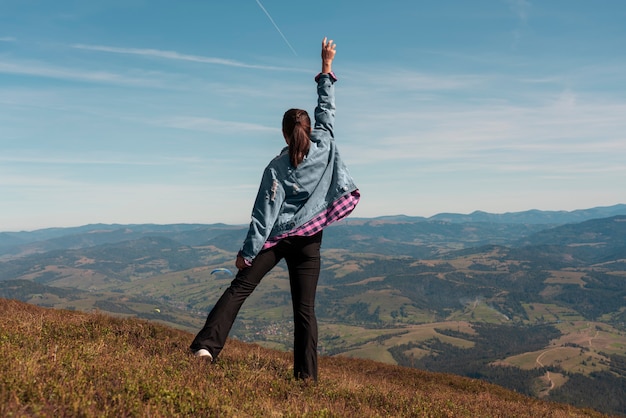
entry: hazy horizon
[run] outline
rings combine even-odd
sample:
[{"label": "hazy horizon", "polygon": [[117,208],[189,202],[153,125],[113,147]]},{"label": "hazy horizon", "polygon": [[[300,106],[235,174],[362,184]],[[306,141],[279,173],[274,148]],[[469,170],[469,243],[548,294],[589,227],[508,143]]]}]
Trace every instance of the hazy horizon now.
[{"label": "hazy horizon", "polygon": [[[340,222],[348,222],[352,219],[366,219],[389,218],[397,217],[422,218],[428,219],[436,216],[445,214],[470,215],[476,212],[486,213],[496,215],[502,215],[527,212],[529,211],[552,212],[574,212],[580,210],[585,210],[603,208],[607,208],[622,205],[626,205],[625,203],[616,203],[611,205],[595,206],[584,208],[579,208],[572,210],[565,210],[561,209],[553,210],[544,210],[535,208],[519,211],[502,212],[500,213],[490,212],[479,209],[469,212],[459,212],[451,211],[439,212],[428,216],[416,215],[410,215],[402,213],[392,214],[386,214],[374,216],[356,216],[352,215]],[[0,230],[0,233],[4,232],[8,233],[25,232],[30,232],[47,229],[77,228],[92,225],[118,225],[122,226],[127,225],[173,225],[177,224],[188,225],[196,224],[203,225],[223,224],[230,226],[247,226],[249,222],[234,223],[215,221],[217,222],[132,222],[128,223],[112,222],[92,222],[81,224],[44,226],[31,229],[18,229]]]}]

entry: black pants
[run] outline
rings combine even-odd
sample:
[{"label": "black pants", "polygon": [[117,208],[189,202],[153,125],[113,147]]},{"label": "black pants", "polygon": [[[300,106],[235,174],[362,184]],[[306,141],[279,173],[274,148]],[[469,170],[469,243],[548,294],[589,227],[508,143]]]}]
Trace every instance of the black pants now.
[{"label": "black pants", "polygon": [[191,350],[207,349],[215,360],[223,348],[224,344],[242,304],[269,271],[284,258],[288,267],[291,291],[294,320],[294,376],[301,379],[311,378],[317,381],[317,351],[318,331],[315,310],[315,296],[320,270],[320,250],[322,239],[322,232],[310,237],[295,237],[284,239],[274,246],[259,253],[250,267],[240,270],[211,311],[202,330],[198,333],[191,345]]}]

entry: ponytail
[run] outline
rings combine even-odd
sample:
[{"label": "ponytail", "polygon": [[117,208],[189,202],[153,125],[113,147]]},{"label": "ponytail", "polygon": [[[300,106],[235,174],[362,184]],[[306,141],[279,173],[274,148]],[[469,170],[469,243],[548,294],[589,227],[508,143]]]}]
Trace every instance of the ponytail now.
[{"label": "ponytail", "polygon": [[310,119],[306,111],[299,109],[289,109],[284,115],[282,125],[283,133],[287,142],[289,150],[290,161],[293,167],[297,167],[304,159],[308,153],[310,146],[310,134],[311,130]]}]

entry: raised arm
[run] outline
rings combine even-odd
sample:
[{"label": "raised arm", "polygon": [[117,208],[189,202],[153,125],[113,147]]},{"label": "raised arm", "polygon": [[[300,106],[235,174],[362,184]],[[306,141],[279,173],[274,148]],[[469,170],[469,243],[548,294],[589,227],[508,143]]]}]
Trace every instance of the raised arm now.
[{"label": "raised arm", "polygon": [[[333,130],[334,128],[335,110],[334,83],[337,79],[332,71],[332,63],[334,59],[336,51],[336,45],[333,40],[329,40],[325,37],[322,42],[321,58],[322,60],[322,72],[315,78],[318,84],[317,88],[318,96],[318,104],[315,110],[315,129],[324,130],[328,132],[332,139],[334,136]],[[313,136],[311,140],[315,140]]]}]

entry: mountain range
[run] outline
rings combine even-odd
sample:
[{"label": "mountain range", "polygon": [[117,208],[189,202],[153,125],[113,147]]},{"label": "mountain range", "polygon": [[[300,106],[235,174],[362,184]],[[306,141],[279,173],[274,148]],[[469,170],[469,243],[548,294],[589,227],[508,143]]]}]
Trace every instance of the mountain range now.
[{"label": "mountain range", "polygon": [[[323,355],[357,357],[403,366],[478,378],[536,397],[595,408],[608,413],[626,414],[626,205],[567,212],[532,211],[499,215],[476,212],[468,215],[442,214],[427,218],[399,216],[366,219],[350,218],[328,228],[324,233],[323,258],[316,307],[320,324],[320,349]],[[207,313],[232,278],[228,273],[210,273],[219,266],[234,271],[233,261],[247,226],[218,224],[140,225],[98,225],[69,228],[54,228],[35,231],[0,233],[0,296],[42,306],[85,311],[96,310],[124,317],[131,316],[156,321],[192,332],[200,327]],[[286,267],[282,262],[269,274],[244,306],[230,336],[281,350],[291,349],[291,309]]]}]

